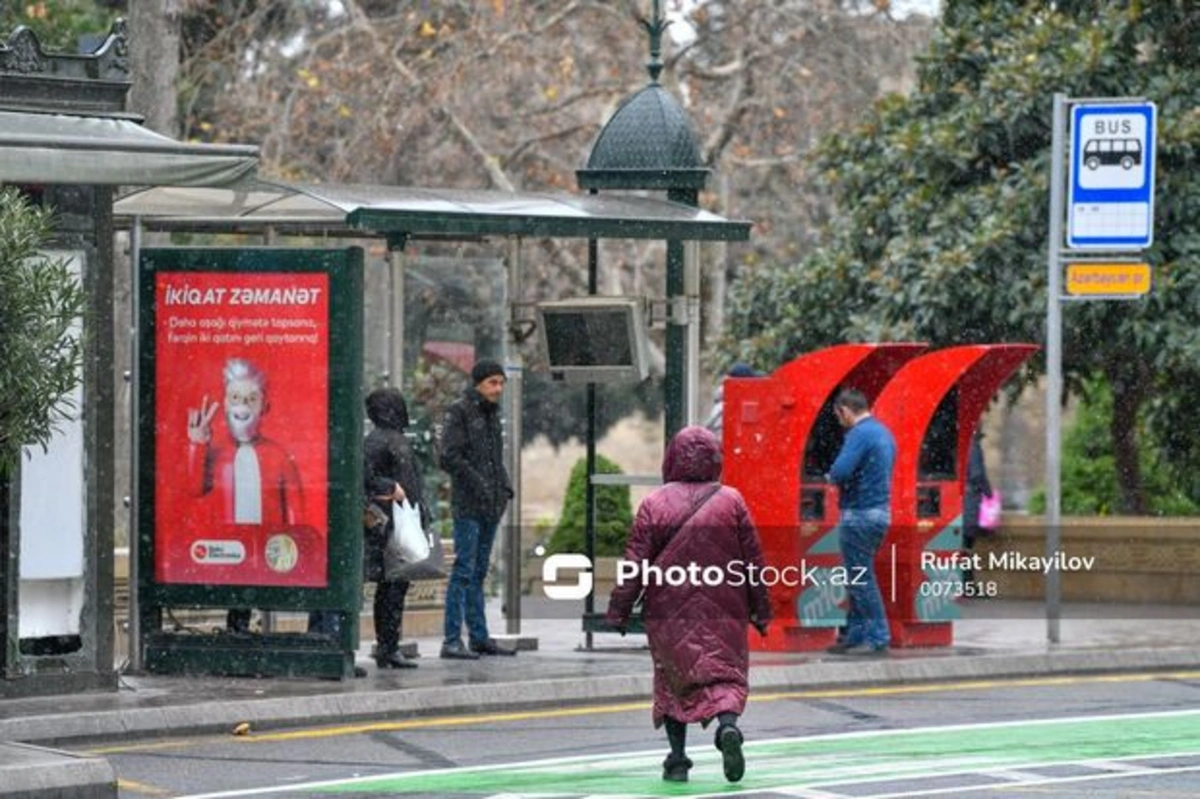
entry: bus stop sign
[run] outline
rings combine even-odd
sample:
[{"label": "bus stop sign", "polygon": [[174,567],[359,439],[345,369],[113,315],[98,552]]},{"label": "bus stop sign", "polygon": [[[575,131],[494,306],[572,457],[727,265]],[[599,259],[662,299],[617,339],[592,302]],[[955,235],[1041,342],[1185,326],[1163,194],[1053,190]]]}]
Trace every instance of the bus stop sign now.
[{"label": "bus stop sign", "polygon": [[1126,250],[1147,248],[1152,242],[1153,216],[1156,106],[1151,102],[1112,101],[1105,103],[1080,103],[1072,107],[1068,225],[1068,249]]}]

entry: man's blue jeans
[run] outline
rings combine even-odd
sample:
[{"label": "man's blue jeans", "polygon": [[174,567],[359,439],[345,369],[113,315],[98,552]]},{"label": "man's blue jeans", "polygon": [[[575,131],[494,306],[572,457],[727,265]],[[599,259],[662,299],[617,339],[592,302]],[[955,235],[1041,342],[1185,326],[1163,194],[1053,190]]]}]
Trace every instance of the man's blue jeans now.
[{"label": "man's blue jeans", "polygon": [[890,512],[885,508],[863,510],[843,509],[837,529],[837,538],[849,579],[848,591],[850,599],[844,643],[850,646],[865,644],[875,647],[887,646],[890,641],[886,613],[875,572],[875,557],[890,524]]},{"label": "man's blue jeans", "polygon": [[453,521],[453,535],[455,550],[455,559],[448,581],[445,602],[444,643],[452,644],[461,640],[461,630],[465,618],[470,643],[483,644],[489,637],[485,616],[483,587],[489,568],[490,557],[497,530],[498,523],[475,518],[457,517]]}]

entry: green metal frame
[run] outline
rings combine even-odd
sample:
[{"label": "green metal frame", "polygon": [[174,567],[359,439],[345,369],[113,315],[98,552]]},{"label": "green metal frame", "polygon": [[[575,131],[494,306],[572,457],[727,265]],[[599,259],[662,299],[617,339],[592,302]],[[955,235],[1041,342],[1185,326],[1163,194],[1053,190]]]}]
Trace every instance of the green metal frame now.
[{"label": "green metal frame", "polygon": [[[143,249],[139,266],[139,404],[138,528],[138,613],[146,669],[152,672],[330,676],[344,678],[352,676],[354,653],[358,645],[358,619],[362,595],[362,553],[361,512],[363,407],[362,402],[363,251],[358,247],[340,250],[277,248],[217,249],[199,248]],[[329,368],[328,507],[329,585],[323,588],[179,585],[154,582],[155,456],[154,416],[156,385],[155,364],[155,273],[161,271],[234,272],[322,272],[329,275]],[[332,610],[341,615],[339,636],[263,634],[207,635],[169,633],[161,630],[163,607],[249,607],[282,610]]]}]

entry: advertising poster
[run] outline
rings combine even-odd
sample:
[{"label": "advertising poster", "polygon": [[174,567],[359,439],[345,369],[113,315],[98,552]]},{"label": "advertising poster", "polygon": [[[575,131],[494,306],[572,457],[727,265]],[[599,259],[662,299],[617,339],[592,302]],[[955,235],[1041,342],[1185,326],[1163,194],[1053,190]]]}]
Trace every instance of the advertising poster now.
[{"label": "advertising poster", "polygon": [[329,274],[316,272],[241,272],[161,271],[154,274],[154,454],[154,573],[157,584],[324,587],[329,583],[328,475],[329,469]]}]

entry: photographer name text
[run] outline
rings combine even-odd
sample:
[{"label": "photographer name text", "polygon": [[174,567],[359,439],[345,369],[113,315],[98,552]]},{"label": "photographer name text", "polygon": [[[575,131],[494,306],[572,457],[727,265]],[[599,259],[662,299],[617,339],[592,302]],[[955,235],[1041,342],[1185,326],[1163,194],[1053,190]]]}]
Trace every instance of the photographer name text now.
[{"label": "photographer name text", "polygon": [[1063,552],[1058,552],[1051,556],[1028,555],[1017,552],[995,552],[989,553],[939,552],[923,551],[921,555],[921,565],[923,569],[942,571],[961,570],[981,571],[985,570],[1019,572],[1038,572],[1048,575],[1051,571],[1068,572],[1086,572],[1094,569],[1096,562],[1095,556],[1070,556]]}]

